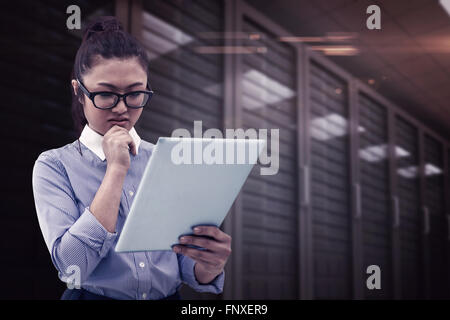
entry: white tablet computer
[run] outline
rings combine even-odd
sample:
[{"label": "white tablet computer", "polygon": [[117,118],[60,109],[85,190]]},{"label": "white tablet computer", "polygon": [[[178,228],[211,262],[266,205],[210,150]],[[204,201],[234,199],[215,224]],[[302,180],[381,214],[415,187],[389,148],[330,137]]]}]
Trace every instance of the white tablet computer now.
[{"label": "white tablet computer", "polygon": [[257,139],[216,139],[160,137],[148,162],[115,249],[118,252],[166,250],[171,250],[173,245],[178,243],[181,235],[192,234],[192,228],[197,225],[211,225],[220,226],[256,162],[265,145],[265,141]]}]

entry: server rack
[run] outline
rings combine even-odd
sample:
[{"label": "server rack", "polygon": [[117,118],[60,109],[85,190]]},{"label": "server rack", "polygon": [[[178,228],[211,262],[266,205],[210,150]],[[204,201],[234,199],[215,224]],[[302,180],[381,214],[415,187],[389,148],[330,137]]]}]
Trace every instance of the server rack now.
[{"label": "server rack", "polygon": [[[244,36],[235,38],[233,42],[236,48],[245,47],[259,48],[256,54],[233,54],[234,93],[235,99],[233,109],[235,128],[254,128],[279,129],[279,172],[275,175],[260,175],[260,166],[254,168],[237,201],[233,221],[237,259],[234,259],[235,297],[249,299],[254,298],[273,299],[286,298],[290,299],[298,297],[299,252],[298,245],[298,194],[297,123],[298,119],[297,108],[296,52],[294,47],[278,42],[276,36],[285,32],[250,7],[239,1],[235,3],[234,31]],[[271,150],[270,136],[268,139],[269,151],[273,157],[277,149]]]},{"label": "server rack", "polygon": [[312,238],[314,256],[313,260],[314,298],[323,299],[338,298],[343,299],[351,297],[351,237],[350,222],[351,218],[350,181],[350,160],[349,121],[350,111],[348,107],[348,89],[345,81],[334,74],[324,66],[311,59],[309,67],[309,104],[310,165],[311,203],[312,227],[313,231]]},{"label": "server rack", "polygon": [[[143,113],[137,125],[138,130],[144,139],[155,144],[159,136],[171,136],[173,131],[179,128],[187,129],[191,135],[201,133],[211,128],[223,129],[224,110],[223,106],[224,78],[224,62],[223,55],[217,54],[203,54],[201,48],[223,46],[224,38],[214,34],[225,28],[223,15],[224,3],[220,1],[204,1],[186,2],[149,0],[151,1],[133,2],[132,15],[132,31],[144,45],[150,58],[150,77],[149,81],[155,93],[149,106]],[[207,294],[200,294],[185,286],[181,290],[184,299],[214,299],[218,296]],[[201,132],[194,132],[194,121],[202,121],[197,123],[202,128]]]},{"label": "server rack", "polygon": [[400,116],[395,116],[395,152],[398,155],[394,172],[397,182],[397,192],[395,197],[393,195],[394,225],[400,229],[400,255],[392,258],[400,260],[400,272],[399,276],[400,284],[400,297],[407,299],[416,299],[423,298],[423,273],[421,261],[421,222],[420,197],[419,160],[419,148],[418,129]]},{"label": "server rack", "polygon": [[365,287],[365,298],[390,298],[392,293],[391,254],[391,238],[389,198],[390,192],[388,154],[388,122],[387,111],[385,107],[377,103],[364,94],[360,94],[358,99],[359,109],[360,142],[358,155],[360,163],[361,213],[363,239],[363,271],[367,276],[367,268],[373,265],[379,266],[382,275],[381,280],[381,290]]},{"label": "server rack", "polygon": [[205,33],[224,29],[222,13],[223,2],[217,1],[212,2],[204,1],[182,3],[178,1],[143,1],[141,10],[136,10],[142,27],[139,34],[140,39],[146,48],[150,59],[150,82],[155,93],[148,109],[145,110],[138,124],[145,138],[155,144],[159,136],[170,136],[173,131],[178,128],[187,128],[193,136],[194,120],[201,120],[203,129],[216,128],[222,129],[223,107],[223,59],[221,55],[203,54],[196,51],[199,47],[220,45],[222,40],[203,36]]},{"label": "server rack", "polygon": [[429,298],[437,299],[446,297],[446,281],[447,277],[446,254],[446,243],[445,239],[446,232],[444,189],[443,144],[426,133],[423,138],[424,146],[424,161],[423,165],[424,185],[423,201],[424,221],[425,250],[427,251],[426,261],[428,274],[427,291]]}]

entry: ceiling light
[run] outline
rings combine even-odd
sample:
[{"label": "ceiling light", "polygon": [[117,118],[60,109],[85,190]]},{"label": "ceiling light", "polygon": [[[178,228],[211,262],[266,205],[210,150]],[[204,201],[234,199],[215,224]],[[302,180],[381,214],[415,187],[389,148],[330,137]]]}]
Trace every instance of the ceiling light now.
[{"label": "ceiling light", "polygon": [[340,56],[351,56],[358,55],[360,51],[356,48],[352,46],[311,46],[311,49],[315,51],[322,51],[325,55]]}]

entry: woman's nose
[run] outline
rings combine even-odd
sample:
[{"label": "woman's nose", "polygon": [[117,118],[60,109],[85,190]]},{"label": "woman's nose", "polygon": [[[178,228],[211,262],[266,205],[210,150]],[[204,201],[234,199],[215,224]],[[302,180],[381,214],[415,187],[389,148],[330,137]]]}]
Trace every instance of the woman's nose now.
[{"label": "woman's nose", "polygon": [[124,97],[121,97],[115,107],[114,106],[111,110],[116,113],[122,113],[126,112],[128,108],[127,107],[123,98]]}]

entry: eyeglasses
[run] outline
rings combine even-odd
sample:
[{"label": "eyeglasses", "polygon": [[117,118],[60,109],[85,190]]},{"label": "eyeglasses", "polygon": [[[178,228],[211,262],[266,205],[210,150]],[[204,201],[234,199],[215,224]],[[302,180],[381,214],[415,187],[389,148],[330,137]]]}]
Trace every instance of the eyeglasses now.
[{"label": "eyeglasses", "polygon": [[151,90],[147,91],[135,91],[122,94],[107,91],[89,92],[81,81],[78,78],[77,81],[81,89],[86,95],[93,103],[96,108],[101,109],[109,109],[113,108],[117,105],[121,98],[123,98],[125,105],[129,108],[143,108],[151,98],[154,92],[153,92],[150,87],[147,83],[147,88]]}]

